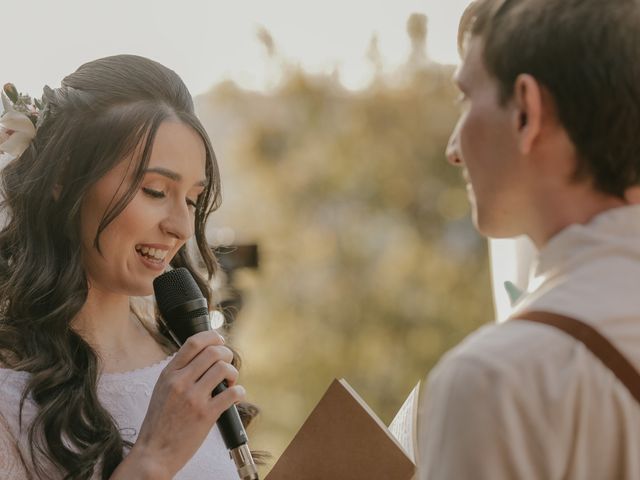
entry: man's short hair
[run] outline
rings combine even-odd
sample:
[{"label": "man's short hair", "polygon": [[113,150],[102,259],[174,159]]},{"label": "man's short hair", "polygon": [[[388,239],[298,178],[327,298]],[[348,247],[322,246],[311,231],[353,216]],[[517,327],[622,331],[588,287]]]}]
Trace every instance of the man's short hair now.
[{"label": "man's short hair", "polygon": [[626,188],[640,183],[640,0],[477,0],[470,5],[461,19],[458,40],[462,52],[467,38],[476,37],[482,41],[484,64],[491,76],[497,79],[501,103],[505,104],[512,98],[515,80],[519,74],[531,74],[553,97],[559,120],[567,131],[578,152],[577,178],[591,177],[599,191],[622,197]]}]

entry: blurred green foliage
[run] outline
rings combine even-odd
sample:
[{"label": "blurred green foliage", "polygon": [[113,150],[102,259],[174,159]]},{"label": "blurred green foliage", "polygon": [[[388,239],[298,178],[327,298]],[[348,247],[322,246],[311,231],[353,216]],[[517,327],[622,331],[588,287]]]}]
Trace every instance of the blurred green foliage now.
[{"label": "blurred green foliage", "polygon": [[423,378],[443,353],[477,327],[493,318],[486,246],[470,223],[468,202],[460,171],[447,164],[443,154],[449,135],[458,115],[452,67],[415,61],[415,54],[401,74],[387,77],[379,73],[367,89],[355,92],[344,89],[336,76],[314,76],[294,68],[288,69],[280,86],[270,93],[247,92],[228,82],[198,100],[200,115],[208,126],[219,155],[224,191],[224,207],[213,216],[212,227],[233,227],[240,241],[258,242],[261,256],[260,270],[241,272],[234,279],[244,293],[245,305],[232,331],[232,342],[243,355],[242,383],[247,387],[249,399],[260,406],[263,412],[250,431],[252,448],[269,450],[277,459],[334,377],[345,377],[387,424],[417,381]]}]

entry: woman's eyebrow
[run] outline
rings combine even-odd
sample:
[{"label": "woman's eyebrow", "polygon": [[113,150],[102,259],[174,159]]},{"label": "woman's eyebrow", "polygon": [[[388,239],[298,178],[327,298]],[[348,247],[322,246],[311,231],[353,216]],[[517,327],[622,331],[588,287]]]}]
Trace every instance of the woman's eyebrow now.
[{"label": "woman's eyebrow", "polygon": [[[162,167],[154,167],[152,168],[148,168],[144,170],[143,174],[150,173],[156,173],[166,177],[174,181],[178,182],[182,180],[182,176],[176,172]],[[205,179],[195,183],[194,186],[200,186],[205,187],[207,183]]]}]

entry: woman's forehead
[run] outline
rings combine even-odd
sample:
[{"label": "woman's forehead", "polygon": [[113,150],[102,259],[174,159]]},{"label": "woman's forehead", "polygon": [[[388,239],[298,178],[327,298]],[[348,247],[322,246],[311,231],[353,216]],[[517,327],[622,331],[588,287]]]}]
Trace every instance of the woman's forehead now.
[{"label": "woman's forehead", "polygon": [[206,168],[207,154],[205,144],[199,133],[190,126],[178,121],[168,120],[160,125],[154,139],[148,165],[148,169],[163,169],[173,172],[186,181],[192,183],[196,183],[202,180],[206,180]]}]

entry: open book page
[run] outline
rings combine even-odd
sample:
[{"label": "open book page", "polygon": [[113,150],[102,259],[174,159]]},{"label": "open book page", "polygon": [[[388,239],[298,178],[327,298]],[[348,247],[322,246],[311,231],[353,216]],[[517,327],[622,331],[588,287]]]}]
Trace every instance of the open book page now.
[{"label": "open book page", "polygon": [[407,398],[402,406],[399,410],[389,426],[389,430],[402,446],[409,457],[417,465],[416,452],[417,454],[417,432],[416,428],[418,419],[418,403],[421,386],[421,382],[418,382]]},{"label": "open book page", "polygon": [[265,480],[412,480],[415,467],[400,444],[379,418],[349,385],[345,380],[335,380],[304,423],[289,445],[268,474]]}]

